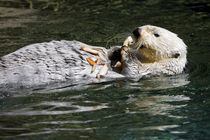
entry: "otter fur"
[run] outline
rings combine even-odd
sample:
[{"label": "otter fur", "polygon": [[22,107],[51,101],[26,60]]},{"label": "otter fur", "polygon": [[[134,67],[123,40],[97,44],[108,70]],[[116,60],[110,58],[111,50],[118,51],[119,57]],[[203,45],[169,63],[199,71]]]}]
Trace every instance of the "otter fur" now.
[{"label": "otter fur", "polygon": [[126,58],[123,62],[124,64],[122,70],[123,75],[126,75],[130,77],[140,77],[150,75],[161,75],[159,74],[173,75],[182,73],[184,69],[187,62],[187,47],[183,41],[183,40],[179,38],[176,34],[169,31],[163,28],[155,26],[147,25],[139,27],[133,31],[133,35],[132,37],[134,41],[133,48],[137,50],[141,56],[142,57],[136,57],[137,55],[133,55],[131,49],[127,49],[125,58]]},{"label": "otter fur", "polygon": [[[134,42],[132,47],[124,46],[123,47],[117,46],[107,50],[101,47],[103,50],[107,51],[107,56],[104,56],[104,61],[109,67],[108,73],[101,79],[97,79],[95,75],[101,66],[96,67],[95,72],[91,73],[91,67],[87,60],[88,57],[97,59],[99,57],[81,50],[81,46],[89,46],[89,45],[76,41],[53,41],[45,43],[39,43],[26,46],[14,52],[0,58],[0,89],[2,90],[22,88],[30,88],[48,85],[55,83],[67,82],[71,85],[82,84],[86,84],[116,79],[117,78],[126,78],[124,77],[140,78],[144,76],[165,74],[170,75],[178,74],[182,73],[187,61],[186,57],[187,53],[187,47],[181,39],[175,34],[165,29],[158,27],[149,25],[145,25],[134,30],[132,37]],[[122,62],[122,67],[118,69],[113,68],[112,64],[119,60]]]}]

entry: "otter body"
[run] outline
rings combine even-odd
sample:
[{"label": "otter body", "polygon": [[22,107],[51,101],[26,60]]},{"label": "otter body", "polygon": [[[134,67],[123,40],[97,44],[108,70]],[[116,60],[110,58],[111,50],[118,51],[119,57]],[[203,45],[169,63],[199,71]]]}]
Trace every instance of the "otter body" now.
[{"label": "otter body", "polygon": [[[0,89],[6,89],[27,88],[36,87],[48,85],[55,83],[64,82],[68,81],[69,85],[83,84],[87,84],[93,82],[97,82],[104,81],[96,78],[96,74],[99,70],[101,66],[97,66],[95,72],[91,73],[91,69],[92,69],[91,65],[87,62],[87,58],[91,57],[97,58],[97,56],[91,54],[81,50],[81,46],[89,46],[89,45],[82,43],[78,41],[68,41],[62,40],[64,41],[53,41],[46,43],[39,43],[30,45],[22,48],[10,54],[4,56],[0,58]],[[120,78],[125,77],[120,74],[113,71],[109,71],[106,76],[106,80],[110,80],[114,78]],[[105,58],[106,63],[110,63],[107,57],[103,57]]]},{"label": "otter body", "polygon": [[[81,50],[81,46],[89,46],[89,45],[76,41],[64,41],[53,41],[46,43],[33,44],[22,48],[12,53],[0,58],[0,89],[7,90],[7,89],[28,88],[49,85],[53,83],[59,83],[68,81],[69,85],[86,84],[104,81],[96,78],[96,74],[102,66],[97,66],[95,71],[91,73],[92,66],[87,62],[87,58],[96,58],[100,57]],[[148,25],[137,28],[133,32],[133,48],[124,49],[127,47],[114,47],[108,50],[101,47],[108,55],[103,56],[104,61],[109,67],[108,73],[104,77],[105,81],[114,79],[127,77],[140,78],[143,76],[158,75],[162,74],[171,75],[182,73],[187,61],[186,59],[187,47],[181,39],[175,34],[165,29],[155,26]],[[118,69],[113,68],[111,64],[119,60],[122,62],[122,67]]]}]

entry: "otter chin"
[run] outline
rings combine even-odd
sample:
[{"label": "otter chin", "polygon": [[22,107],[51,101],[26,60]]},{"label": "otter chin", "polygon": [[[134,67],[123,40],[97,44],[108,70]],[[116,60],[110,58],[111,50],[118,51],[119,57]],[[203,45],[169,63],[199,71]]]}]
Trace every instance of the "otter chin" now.
[{"label": "otter chin", "polygon": [[[133,40],[133,44],[131,48],[127,49],[122,49],[123,53],[120,54],[125,55],[121,57],[124,58],[123,63],[122,73],[125,75],[131,76],[132,77],[148,75],[158,75],[163,74],[172,75],[182,73],[187,62],[186,55],[187,57],[187,47],[183,41],[183,40],[178,37],[175,33],[169,31],[169,30],[159,27],[150,25],[147,25],[136,28],[133,32],[133,35],[131,36]],[[138,56],[137,53],[132,49],[134,49],[138,52]],[[128,46],[123,46],[126,47]]]}]

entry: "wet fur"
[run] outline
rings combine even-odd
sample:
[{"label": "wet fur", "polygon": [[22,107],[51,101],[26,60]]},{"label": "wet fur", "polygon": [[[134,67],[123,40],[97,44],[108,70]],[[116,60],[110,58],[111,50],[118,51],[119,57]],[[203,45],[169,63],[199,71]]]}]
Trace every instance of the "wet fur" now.
[{"label": "wet fur", "polygon": [[[171,75],[182,73],[187,62],[186,56],[187,54],[187,47],[183,41],[175,34],[163,28],[149,25],[144,25],[146,26],[139,27],[139,31],[140,35],[138,38],[134,38],[134,42],[133,48],[134,48],[140,53],[142,58],[140,60],[134,56],[133,56],[128,53],[133,53],[128,51],[127,57],[128,57],[123,63],[125,64],[124,65],[122,73],[131,77],[141,77],[145,75],[158,75],[162,74]],[[157,37],[154,35],[156,34],[160,35]]]}]

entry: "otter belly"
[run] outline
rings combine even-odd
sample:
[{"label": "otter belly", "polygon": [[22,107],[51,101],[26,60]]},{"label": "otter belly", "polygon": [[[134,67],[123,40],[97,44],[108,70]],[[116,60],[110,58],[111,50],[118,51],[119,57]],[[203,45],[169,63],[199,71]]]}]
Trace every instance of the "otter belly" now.
[{"label": "otter belly", "polygon": [[[46,43],[33,44],[22,48],[12,53],[7,55],[0,58],[0,88],[5,90],[9,89],[39,87],[37,86],[49,85],[53,83],[56,83],[68,81],[68,83],[73,85],[76,84],[82,84],[86,83],[87,84],[93,82],[100,82],[100,80],[96,78],[96,75],[99,70],[101,66],[96,67],[96,69],[92,74],[91,72],[92,66],[85,60],[89,57],[93,58],[94,56],[96,59],[97,56],[91,54],[83,51],[81,49],[82,46],[87,46],[89,45],[76,41],[66,41],[53,41]],[[121,78],[124,76],[113,71],[109,70],[105,77],[108,81],[114,78]],[[109,63],[109,60],[107,58],[106,63]]]}]

